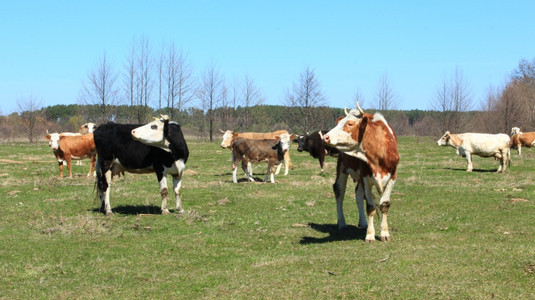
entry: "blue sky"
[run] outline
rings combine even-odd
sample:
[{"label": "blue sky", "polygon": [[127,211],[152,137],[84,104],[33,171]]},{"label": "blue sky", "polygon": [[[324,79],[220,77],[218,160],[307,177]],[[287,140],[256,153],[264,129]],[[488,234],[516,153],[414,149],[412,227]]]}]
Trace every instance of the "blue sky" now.
[{"label": "blue sky", "polygon": [[459,68],[470,87],[475,107],[484,99],[490,86],[501,87],[522,58],[535,59],[535,1],[255,1],[4,1],[0,15],[0,115],[17,111],[17,100],[33,97],[45,106],[59,104],[76,104],[82,84],[104,53],[117,71],[122,72],[134,39],[146,38],[155,54],[163,44],[173,43],[184,52],[197,75],[213,63],[227,82],[242,81],[247,73],[265,98],[265,104],[284,104],[285,90],[292,87],[307,66],[313,69],[330,107],[352,107],[357,90],[364,99],[364,108],[371,106],[378,91],[380,78],[386,73],[393,91],[400,99],[400,109],[429,109],[439,86]]}]

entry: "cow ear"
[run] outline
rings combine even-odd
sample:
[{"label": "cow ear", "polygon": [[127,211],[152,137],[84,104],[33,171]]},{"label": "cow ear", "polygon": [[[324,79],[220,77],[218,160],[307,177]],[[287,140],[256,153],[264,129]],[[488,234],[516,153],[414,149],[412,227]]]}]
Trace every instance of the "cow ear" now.
[{"label": "cow ear", "polygon": [[50,140],[51,138],[50,134],[48,134],[44,136],[46,138],[44,139]]},{"label": "cow ear", "polygon": [[291,134],[290,136],[290,140],[292,140],[296,138],[297,136],[295,134]]},{"label": "cow ear", "polygon": [[338,117],[336,121],[336,125],[337,124],[345,117],[342,116],[340,117]]}]

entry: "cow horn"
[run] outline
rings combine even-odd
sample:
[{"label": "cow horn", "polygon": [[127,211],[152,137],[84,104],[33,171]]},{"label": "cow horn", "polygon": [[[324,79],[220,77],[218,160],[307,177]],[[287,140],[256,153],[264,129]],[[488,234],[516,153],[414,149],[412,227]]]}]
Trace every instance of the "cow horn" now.
[{"label": "cow horn", "polygon": [[46,134],[49,135],[49,132],[47,128],[46,130]]},{"label": "cow horn", "polygon": [[219,130],[220,132],[224,134],[226,132],[220,129]]},{"label": "cow horn", "polygon": [[344,111],[346,116],[349,115],[348,110],[347,112],[347,108],[344,108]]},{"label": "cow horn", "polygon": [[169,116],[168,115],[164,115],[160,114],[161,119],[165,121],[168,120],[169,120]]},{"label": "cow horn", "polygon": [[359,110],[360,114],[364,114],[364,112],[362,108],[360,106],[358,102],[359,101],[356,101],[356,105],[358,110]]}]

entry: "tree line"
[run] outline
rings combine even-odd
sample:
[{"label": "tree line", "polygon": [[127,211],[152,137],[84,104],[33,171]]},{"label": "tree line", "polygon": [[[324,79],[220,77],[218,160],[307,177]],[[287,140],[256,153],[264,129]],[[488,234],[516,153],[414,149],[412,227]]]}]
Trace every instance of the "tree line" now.
[{"label": "tree line", "polygon": [[[8,116],[0,116],[0,140],[10,140],[23,136],[32,142],[40,137],[44,131],[77,131],[78,126],[88,121],[100,124],[110,121],[125,123],[146,123],[159,114],[169,115],[172,120],[178,121],[189,135],[213,141],[219,129],[232,129],[240,131],[267,131],[283,129],[300,134],[333,127],[337,117],[344,115],[343,108],[329,107],[313,68],[306,66],[290,87],[286,89],[282,105],[264,105],[264,96],[252,77],[246,73],[241,80],[227,81],[213,62],[196,76],[186,54],[171,43],[155,52],[146,38],[138,40],[134,39],[122,67],[118,69],[110,62],[105,53],[97,62],[83,82],[76,104],[42,107],[38,98],[32,95],[18,100],[18,111]],[[535,58],[531,61],[522,59],[503,87],[489,88],[486,98],[476,105],[471,93],[470,84],[458,67],[450,78],[444,78],[434,95],[430,95],[429,110],[398,110],[402,99],[392,87],[386,73],[380,78],[377,91],[372,101],[365,101],[357,90],[354,100],[363,104],[366,111],[383,113],[398,135],[438,136],[447,130],[454,132],[466,131],[495,133],[502,132],[508,133],[513,126],[521,127],[524,131],[535,130]]]}]

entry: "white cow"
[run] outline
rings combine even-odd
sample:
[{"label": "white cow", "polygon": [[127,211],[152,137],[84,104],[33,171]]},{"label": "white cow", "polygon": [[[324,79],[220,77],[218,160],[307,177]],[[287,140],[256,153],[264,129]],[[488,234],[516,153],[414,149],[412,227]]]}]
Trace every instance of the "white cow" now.
[{"label": "white cow", "polygon": [[473,133],[451,134],[448,130],[436,143],[440,146],[451,146],[455,148],[457,154],[467,159],[468,165],[467,171],[470,172],[473,170],[471,155],[477,155],[481,157],[493,157],[500,160],[500,165],[497,172],[505,172],[508,164],[510,163],[510,137],[505,134],[491,134]]}]

